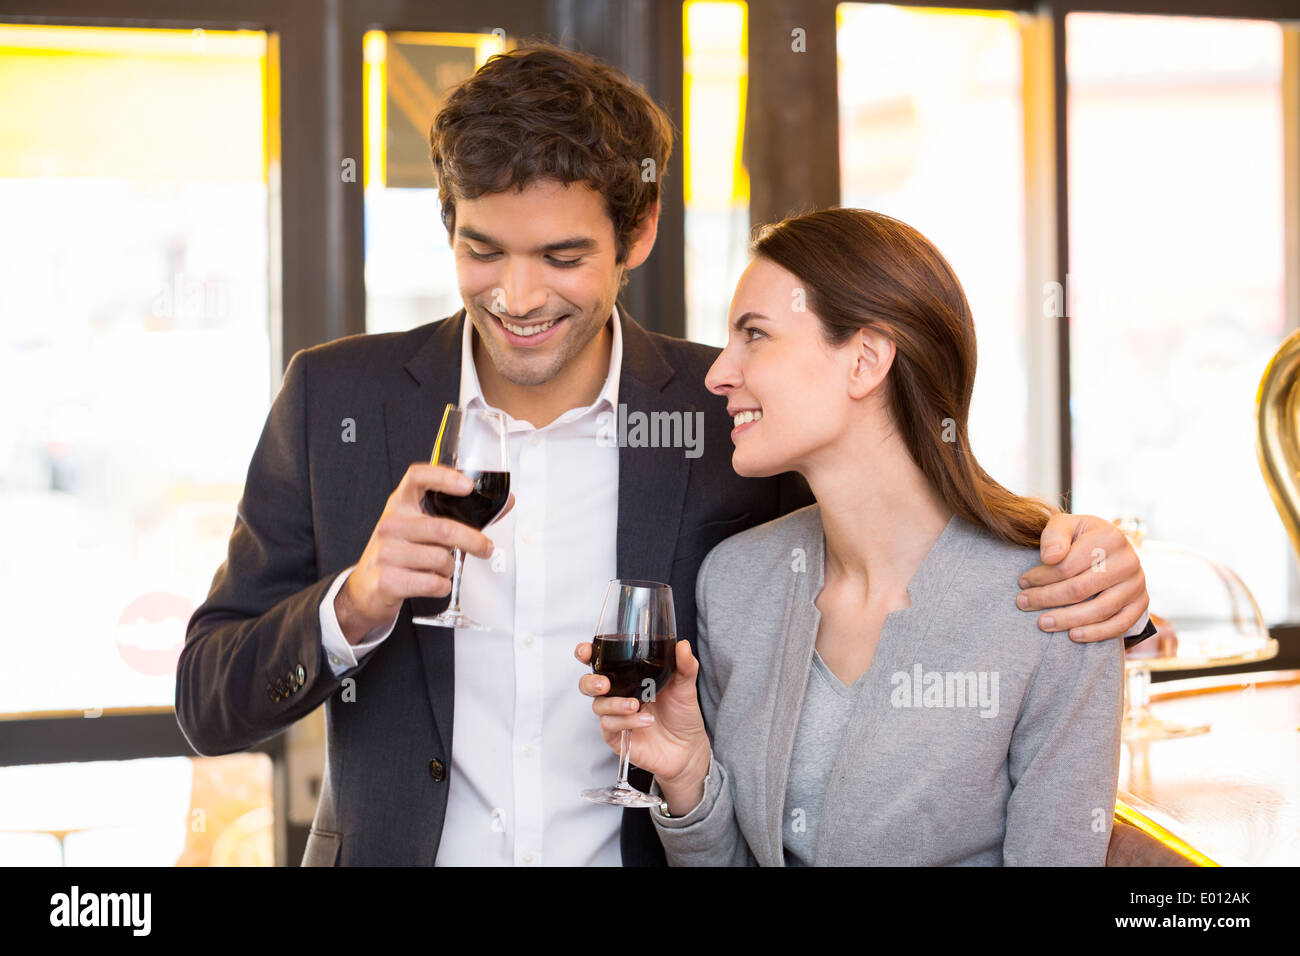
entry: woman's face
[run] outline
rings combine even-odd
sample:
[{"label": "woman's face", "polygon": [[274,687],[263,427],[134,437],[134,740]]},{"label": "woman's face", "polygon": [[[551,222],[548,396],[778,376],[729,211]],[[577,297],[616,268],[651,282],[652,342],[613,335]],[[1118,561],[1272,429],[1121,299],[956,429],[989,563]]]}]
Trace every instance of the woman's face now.
[{"label": "woman's face", "polygon": [[847,388],[855,353],[853,341],[837,349],[824,342],[818,317],[805,307],[806,293],[798,277],[760,255],[751,262],[739,281],[730,307],[727,345],[705,377],[708,390],[727,399],[727,409],[733,420],[733,470],[744,477],[766,477],[792,470],[805,471],[818,452],[843,433],[852,404]]}]

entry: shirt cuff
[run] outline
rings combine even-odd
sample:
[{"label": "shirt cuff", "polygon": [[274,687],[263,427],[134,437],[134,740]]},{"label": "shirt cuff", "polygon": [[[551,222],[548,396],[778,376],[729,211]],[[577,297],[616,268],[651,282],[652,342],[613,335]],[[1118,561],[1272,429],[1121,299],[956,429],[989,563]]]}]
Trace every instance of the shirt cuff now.
[{"label": "shirt cuff", "polygon": [[331,586],[320,606],[319,615],[322,644],[332,672],[337,677],[358,666],[360,661],[390,635],[396,624],[397,616],[390,625],[378,627],[368,632],[358,644],[353,645],[348,642],[339,625],[334,607],[335,598],[354,569],[355,565],[340,574]]},{"label": "shirt cuff", "polygon": [[1146,628],[1147,624],[1150,619],[1149,612],[1145,612],[1136,624],[1122,636],[1128,638],[1141,634]]},{"label": "shirt cuff", "polygon": [[1126,651],[1155,635],[1157,630],[1154,621],[1150,620],[1149,614],[1143,616],[1147,623],[1142,631],[1134,635],[1131,634],[1123,636],[1122,640]]}]

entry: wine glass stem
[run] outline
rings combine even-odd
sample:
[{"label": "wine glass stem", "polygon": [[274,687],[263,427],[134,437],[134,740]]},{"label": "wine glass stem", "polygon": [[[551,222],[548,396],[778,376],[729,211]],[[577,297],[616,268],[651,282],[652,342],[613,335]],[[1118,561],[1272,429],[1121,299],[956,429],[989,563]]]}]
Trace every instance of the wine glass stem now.
[{"label": "wine glass stem", "polygon": [[620,736],[620,766],[618,780],[616,784],[616,789],[627,790],[631,789],[627,779],[630,755],[629,738],[629,731],[623,730]]},{"label": "wine glass stem", "polygon": [[460,548],[454,548],[454,570],[448,610],[459,615],[460,611],[459,599],[460,582],[464,556]]}]

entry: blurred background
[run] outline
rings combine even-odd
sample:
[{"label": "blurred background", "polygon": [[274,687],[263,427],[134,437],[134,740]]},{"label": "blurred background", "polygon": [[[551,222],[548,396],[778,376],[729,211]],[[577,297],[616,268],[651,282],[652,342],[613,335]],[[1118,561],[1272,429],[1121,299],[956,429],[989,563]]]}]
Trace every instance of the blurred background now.
[{"label": "blurred background", "polygon": [[972,302],[981,353],[971,432],[982,465],[1007,486],[1101,516],[1140,515],[1148,533],[1214,555],[1246,581],[1283,653],[1269,666],[1296,667],[1300,577],[1255,457],[1255,394],[1268,359],[1300,322],[1300,27],[1295,4],[1263,0],[1109,3],[977,4],[975,8],[801,0],[478,0],[474,3],[394,0],[1,0],[0,5],[0,402],[0,577],[6,621],[0,636],[0,864],[296,865],[317,800],[323,732],[318,714],[246,755],[194,757],[173,718],[174,670],[186,623],[223,559],[249,459],[287,361],[296,350],[348,334],[409,329],[461,308],[428,160],[427,130],[447,91],[495,53],[538,35],[599,55],[643,84],[679,126],[655,252],[627,289],[625,306],[645,327],[719,346],[752,226],[835,203],[883,211],[918,227],[950,259]]}]

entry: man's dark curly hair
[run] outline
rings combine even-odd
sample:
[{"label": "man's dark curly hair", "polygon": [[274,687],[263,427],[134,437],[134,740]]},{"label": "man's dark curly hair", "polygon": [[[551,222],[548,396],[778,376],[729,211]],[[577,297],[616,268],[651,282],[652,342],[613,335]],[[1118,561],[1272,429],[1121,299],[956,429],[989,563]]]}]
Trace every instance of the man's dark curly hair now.
[{"label": "man's dark curly hair", "polygon": [[626,260],[633,234],[659,198],[659,186],[673,146],[673,126],[666,113],[625,75],[594,57],[548,43],[530,42],[512,51],[492,56],[477,72],[454,88],[430,129],[430,155],[439,190],[443,222],[450,236],[454,232],[456,201],[525,186],[538,179],[552,179],[562,183],[585,182],[604,197],[614,228],[618,264]]}]

